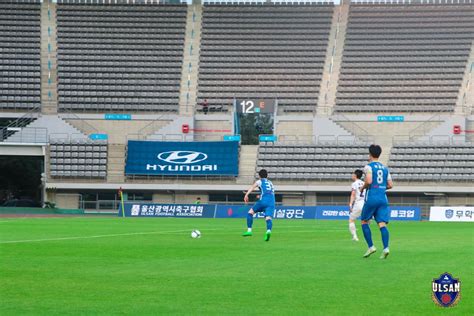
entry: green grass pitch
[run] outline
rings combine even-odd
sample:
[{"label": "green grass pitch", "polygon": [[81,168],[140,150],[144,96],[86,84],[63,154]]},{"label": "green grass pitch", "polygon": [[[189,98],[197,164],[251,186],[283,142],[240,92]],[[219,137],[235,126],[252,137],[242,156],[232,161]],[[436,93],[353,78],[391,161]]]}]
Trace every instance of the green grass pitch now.
[{"label": "green grass pitch", "polygon": [[[469,223],[392,222],[389,227],[391,236],[391,255],[384,261],[378,258],[381,249],[380,232],[371,224],[374,240],[379,252],[368,259],[361,258],[366,249],[359,227],[360,243],[351,242],[346,221],[275,220],[271,242],[263,242],[264,220],[255,220],[254,237],[244,238],[240,236],[245,227],[245,219],[181,219],[171,218],[149,219],[75,217],[71,218],[54,218],[0,219],[0,315],[295,315],[474,315],[474,250],[473,242],[474,226]],[[431,281],[445,271],[461,280],[461,300],[457,306],[447,309],[436,306],[431,299]],[[189,232],[195,228],[202,231],[202,239],[192,239]]]}]

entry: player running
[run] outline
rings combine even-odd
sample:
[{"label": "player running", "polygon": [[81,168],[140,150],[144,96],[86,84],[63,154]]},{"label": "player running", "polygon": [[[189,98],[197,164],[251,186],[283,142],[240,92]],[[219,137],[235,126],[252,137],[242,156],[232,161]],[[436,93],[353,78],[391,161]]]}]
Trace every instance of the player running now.
[{"label": "player running", "polygon": [[350,209],[349,220],[349,230],[352,236],[352,241],[359,241],[356,230],[355,221],[361,214],[364,203],[364,193],[362,190],[364,183],[361,179],[363,174],[363,170],[357,169],[352,174],[352,188],[349,205]]},{"label": "player running", "polygon": [[244,202],[248,204],[249,198],[249,194],[254,191],[258,187],[260,190],[260,198],[252,207],[249,211],[247,215],[247,224],[248,230],[242,235],[245,237],[252,236],[252,232],[253,218],[255,212],[265,212],[265,217],[267,230],[265,234],[264,240],[269,241],[271,236],[272,224],[272,218],[275,208],[275,202],[274,187],[271,181],[267,179],[268,175],[267,171],[263,169],[259,171],[259,175],[260,179],[255,182],[248,190],[244,198]]},{"label": "player running", "polygon": [[384,248],[380,259],[385,259],[389,254],[389,233],[386,226],[389,220],[388,200],[386,194],[386,190],[393,188],[392,180],[388,168],[378,161],[383,149],[378,145],[371,145],[369,148],[369,164],[364,168],[365,180],[362,190],[365,190],[365,202],[363,208],[361,217],[362,229],[364,236],[369,248],[363,257],[366,258],[377,251],[373,244],[369,224],[370,220],[374,217],[380,229],[383,244]]}]

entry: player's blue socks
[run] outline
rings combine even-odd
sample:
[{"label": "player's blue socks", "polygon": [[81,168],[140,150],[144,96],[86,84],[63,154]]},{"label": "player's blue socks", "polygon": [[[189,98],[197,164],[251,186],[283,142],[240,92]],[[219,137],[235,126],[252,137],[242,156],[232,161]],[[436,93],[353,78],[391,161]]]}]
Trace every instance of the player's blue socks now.
[{"label": "player's blue socks", "polygon": [[373,247],[373,243],[372,239],[371,232],[369,225],[370,224],[362,224],[362,229],[364,236],[365,239],[367,243],[369,248]]},{"label": "player's blue socks", "polygon": [[381,227],[380,230],[382,238],[382,242],[383,242],[384,249],[388,248],[389,244],[389,232],[387,228],[387,227],[383,226],[385,227]]},{"label": "player's blue socks", "polygon": [[253,222],[253,215],[249,213],[247,215],[247,226],[248,228],[252,228]]},{"label": "player's blue socks", "polygon": [[272,229],[272,219],[268,219],[270,220],[266,220],[266,223],[267,231],[271,231]]}]

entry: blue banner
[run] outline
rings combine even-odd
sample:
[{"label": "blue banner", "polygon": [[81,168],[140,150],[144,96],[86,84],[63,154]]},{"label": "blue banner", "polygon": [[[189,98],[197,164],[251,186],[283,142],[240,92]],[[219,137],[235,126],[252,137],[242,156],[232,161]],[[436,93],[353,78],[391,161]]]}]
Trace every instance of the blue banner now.
[{"label": "blue banner", "polygon": [[125,175],[191,175],[195,176],[208,175],[215,175],[238,176],[238,157],[239,143],[231,141],[205,142],[170,142],[148,141],[128,141],[127,158],[125,170]]},{"label": "blue banner", "polygon": [[108,140],[108,134],[90,134],[89,137],[90,139],[95,140]]},{"label": "blue banner", "polygon": [[421,219],[421,209],[420,207],[402,206],[391,206],[390,208],[389,206],[390,214],[390,219],[393,220],[414,221],[420,221]]},{"label": "blue banner", "polygon": [[132,115],[130,114],[105,114],[104,117],[105,120],[132,120]]},{"label": "blue banner", "polygon": [[223,141],[235,141],[240,142],[241,140],[241,135],[224,135],[223,139],[225,140]]},{"label": "blue banner", "polygon": [[378,122],[404,122],[404,116],[378,116],[377,119]]},{"label": "blue banner", "polygon": [[[349,210],[347,206],[277,206],[274,212],[274,218],[299,219],[318,219],[341,220],[347,220],[349,217]],[[216,212],[216,218],[245,218],[248,211],[252,206],[252,203],[248,205],[217,205]],[[421,210],[419,207],[394,206],[389,207],[391,220],[421,220]],[[263,213],[257,213],[254,217],[264,217]]]},{"label": "blue banner", "polygon": [[[124,205],[126,217],[194,217],[213,218],[215,214],[215,205],[179,204],[164,204],[140,203],[126,202]],[[123,216],[122,210],[120,205],[118,216]]]},{"label": "blue banner", "polygon": [[316,206],[316,219],[331,219],[333,220],[346,219],[346,221],[349,217],[349,207],[347,206]]},{"label": "blue banner", "polygon": [[275,135],[259,135],[259,142],[276,142],[277,140],[277,136]]},{"label": "blue banner", "polygon": [[[401,206],[389,206],[390,216],[390,220],[418,221],[421,220],[421,207]],[[316,215],[316,219],[348,219],[349,215],[349,210],[347,206],[317,206]]]},{"label": "blue banner", "polygon": [[[312,206],[276,206],[273,216],[276,219],[315,219],[316,211],[316,207]],[[245,218],[248,212],[252,206],[252,203],[247,205],[217,205],[216,212],[216,218]],[[263,213],[256,213],[254,217],[261,218],[265,217]]]},{"label": "blue banner", "polygon": [[[130,217],[192,217],[215,218],[245,218],[252,205],[220,205],[204,204],[200,205],[192,204],[163,204],[145,203],[125,202],[125,216]],[[320,220],[324,219],[333,220],[347,220],[349,217],[349,211],[347,206],[277,206],[273,214],[274,219],[315,219]],[[399,206],[389,207],[390,213],[390,220],[417,221],[421,220],[421,207]],[[260,218],[265,218],[263,213],[258,213],[253,217]],[[122,216],[121,205],[119,211],[119,216]]]}]

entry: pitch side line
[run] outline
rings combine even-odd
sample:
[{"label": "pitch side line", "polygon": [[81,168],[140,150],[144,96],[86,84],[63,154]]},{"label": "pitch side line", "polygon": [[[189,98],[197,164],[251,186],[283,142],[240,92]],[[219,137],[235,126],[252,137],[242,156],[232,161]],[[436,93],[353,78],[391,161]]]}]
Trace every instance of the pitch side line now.
[{"label": "pitch side line", "polygon": [[[68,240],[90,239],[101,238],[115,237],[126,236],[145,235],[154,234],[171,234],[176,233],[189,232],[190,229],[183,229],[181,230],[166,231],[144,232],[127,233],[117,234],[108,234],[102,235],[82,236],[63,237],[53,238],[34,239],[24,240],[4,241],[0,241],[0,244],[29,243],[32,242],[59,241]],[[223,230],[223,228],[213,228],[211,229],[205,228],[205,231],[214,231]],[[282,229],[287,228],[301,228],[307,226],[283,226]],[[306,231],[309,232],[320,232],[322,231],[316,228],[314,231]],[[343,231],[341,230],[336,230],[333,229],[329,230],[322,230],[325,231]],[[299,233],[296,230],[295,233]]]},{"label": "pitch side line", "polygon": [[[181,230],[168,231],[146,232],[127,233],[117,234],[97,235],[87,236],[83,236],[63,237],[53,238],[35,239],[25,240],[5,241],[1,241],[0,244],[26,243],[33,242],[55,241],[72,240],[88,239],[101,238],[113,237],[128,236],[140,235],[157,234],[170,234],[184,232],[189,232],[191,229]],[[205,229],[208,230],[220,230],[218,229]]]}]

